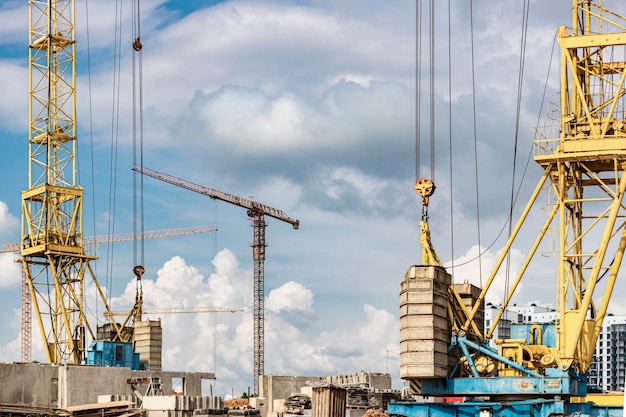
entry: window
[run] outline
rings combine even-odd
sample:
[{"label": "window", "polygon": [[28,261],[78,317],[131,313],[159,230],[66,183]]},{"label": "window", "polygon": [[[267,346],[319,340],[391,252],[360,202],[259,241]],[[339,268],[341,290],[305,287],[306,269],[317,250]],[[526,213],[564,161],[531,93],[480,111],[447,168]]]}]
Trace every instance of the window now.
[{"label": "window", "polygon": [[116,362],[120,362],[123,361],[123,346],[121,345],[116,345],[115,348],[115,360]]}]

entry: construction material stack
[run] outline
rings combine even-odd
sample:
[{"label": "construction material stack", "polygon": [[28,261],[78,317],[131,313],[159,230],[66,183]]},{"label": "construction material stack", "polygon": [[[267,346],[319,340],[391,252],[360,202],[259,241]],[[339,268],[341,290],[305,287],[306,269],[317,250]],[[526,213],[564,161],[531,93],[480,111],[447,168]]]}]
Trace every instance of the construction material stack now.
[{"label": "construction material stack", "polygon": [[135,322],[134,327],[134,351],[138,353],[141,364],[146,369],[156,371],[162,370],[162,329],[160,320],[143,320],[145,321]]},{"label": "construction material stack", "polygon": [[400,378],[409,380],[431,378],[444,378],[450,370],[450,364],[454,364],[456,360],[449,360],[448,349],[451,339],[451,329],[448,317],[448,289],[451,284],[451,277],[442,267],[434,266],[411,266],[407,272],[400,286]]}]

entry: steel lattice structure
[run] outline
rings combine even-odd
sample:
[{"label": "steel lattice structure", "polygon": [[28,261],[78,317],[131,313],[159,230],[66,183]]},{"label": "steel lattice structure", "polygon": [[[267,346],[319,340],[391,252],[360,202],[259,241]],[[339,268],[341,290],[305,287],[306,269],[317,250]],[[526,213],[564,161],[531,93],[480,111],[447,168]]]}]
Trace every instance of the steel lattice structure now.
[{"label": "steel lattice structure", "polygon": [[254,341],[253,345],[254,353],[254,394],[259,395],[259,378],[264,372],[264,268],[266,243],[265,239],[266,215],[292,225],[294,229],[299,229],[299,220],[288,217],[282,210],[248,199],[199,185],[170,175],[155,171],[143,166],[135,166],[133,170],[140,173],[200,194],[241,207],[246,208],[253,228],[253,243],[251,244],[254,264]]},{"label": "steel lattice structure", "polygon": [[[84,314],[84,285],[86,276],[92,277],[106,311],[110,311],[90,264],[96,258],[86,255],[83,245],[82,187],[77,184],[76,137],[76,81],[74,7],[74,0],[30,0],[29,5],[29,121],[29,150],[28,189],[22,192],[22,230],[21,251],[23,267],[45,349],[49,363],[81,363],[86,357],[86,337],[94,334]],[[118,325],[114,323],[118,336],[121,332]]]},{"label": "steel lattice structure", "polygon": [[[543,170],[543,174],[519,220],[481,294],[483,299],[542,190],[547,190],[550,196],[548,216],[540,231],[486,336],[491,338],[501,317],[541,242],[547,240],[551,234],[557,237],[553,250],[558,264],[556,275],[556,346],[550,353],[561,371],[572,370],[581,375],[587,372],[622,262],[626,245],[626,208],[624,202],[626,187],[626,26],[626,19],[603,5],[602,1],[572,0],[572,28],[560,27],[558,33],[558,41],[561,47],[561,84],[556,125],[539,129],[534,142],[535,160]],[[478,308],[477,302],[462,329],[467,332]]]}]

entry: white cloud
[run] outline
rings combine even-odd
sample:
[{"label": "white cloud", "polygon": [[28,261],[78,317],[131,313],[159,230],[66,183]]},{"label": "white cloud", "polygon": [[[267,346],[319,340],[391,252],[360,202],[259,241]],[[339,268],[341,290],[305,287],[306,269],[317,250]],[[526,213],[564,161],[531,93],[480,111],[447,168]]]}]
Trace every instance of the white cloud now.
[{"label": "white cloud", "polygon": [[[196,268],[186,264],[183,258],[176,256],[166,262],[159,271],[155,280],[143,278],[145,308],[156,305],[163,307],[178,306],[195,306],[206,300],[217,299],[231,306],[241,307],[246,311],[233,313],[189,314],[174,314],[160,315],[163,331],[163,368],[170,370],[216,371],[220,388],[228,391],[232,385],[243,392],[250,385],[253,368],[253,322],[251,293],[250,271],[242,271],[232,251],[222,249],[213,260],[215,271],[207,281]],[[390,343],[398,339],[394,315],[370,305],[364,306],[361,323],[354,328],[337,329],[338,322],[324,323],[326,329],[320,335],[310,334],[309,329],[314,319],[313,292],[298,282],[290,281],[270,291],[265,300],[265,373],[278,374],[305,374],[322,375],[363,370],[381,371],[380,364]],[[134,299],[135,283],[130,281],[122,297],[115,298],[112,303],[129,306]],[[354,350],[356,345],[359,353],[358,360],[346,362],[344,352]],[[350,369],[358,363],[358,368]]]},{"label": "white cloud", "polygon": [[21,283],[22,269],[21,263],[14,262],[18,258],[12,253],[0,253],[0,289],[4,288],[19,287]]},{"label": "white cloud", "polygon": [[[475,245],[469,249],[466,253],[452,262],[446,263],[446,267],[453,271],[453,281],[460,284],[466,280],[478,287],[481,288],[486,284],[495,266],[500,253],[486,250]],[[508,275],[506,271],[506,260],[495,277],[486,296],[486,301],[496,304],[501,303],[514,281],[521,267],[523,260],[523,254],[518,250],[512,248],[510,256],[510,267]],[[520,283],[517,289],[518,292],[522,290],[524,284]],[[454,265],[453,269],[449,268]]]},{"label": "white cloud", "polygon": [[276,313],[301,310],[310,311],[313,304],[313,293],[302,285],[293,281],[289,281],[280,287],[269,292],[265,306],[267,310]]},{"label": "white cloud", "polygon": [[25,3],[18,0],[4,0],[0,6],[0,19],[3,23],[0,27],[0,44],[8,44],[23,41],[25,54],[27,48],[25,36],[19,36],[27,33],[28,25],[28,10]]},{"label": "white cloud", "polygon": [[367,87],[341,80],[335,84],[329,85],[322,95],[307,99],[288,91],[270,95],[260,90],[236,85],[228,85],[209,93],[197,92],[189,106],[192,112],[191,117],[204,128],[210,144],[227,145],[242,153],[253,153],[259,156],[288,153],[299,159],[307,158],[307,153],[323,150],[345,150],[357,144],[362,147],[372,145],[379,149],[382,140],[386,147],[393,148],[400,145],[396,142],[406,140],[405,134],[413,127],[413,94],[410,88],[395,82],[372,81]]}]

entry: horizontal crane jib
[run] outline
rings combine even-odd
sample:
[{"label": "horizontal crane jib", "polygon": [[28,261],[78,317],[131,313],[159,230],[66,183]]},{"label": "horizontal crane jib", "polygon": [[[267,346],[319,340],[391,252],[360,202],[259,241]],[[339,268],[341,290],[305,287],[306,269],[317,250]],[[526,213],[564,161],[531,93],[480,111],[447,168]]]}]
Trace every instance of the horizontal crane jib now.
[{"label": "horizontal crane jib", "polygon": [[283,211],[261,203],[234,195],[203,186],[162,173],[150,169],[142,166],[134,165],[133,171],[176,185],[207,196],[211,198],[223,201],[245,208],[254,212],[269,216],[292,225],[294,229],[299,229],[299,220],[290,218],[283,213]]}]

